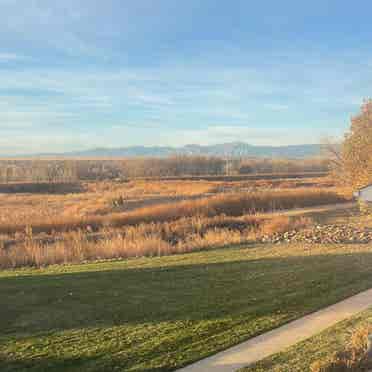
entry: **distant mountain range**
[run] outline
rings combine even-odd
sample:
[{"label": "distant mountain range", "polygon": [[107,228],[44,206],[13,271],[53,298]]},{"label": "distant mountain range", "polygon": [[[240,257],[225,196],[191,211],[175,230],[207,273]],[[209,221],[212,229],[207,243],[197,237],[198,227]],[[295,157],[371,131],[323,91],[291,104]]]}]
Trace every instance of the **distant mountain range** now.
[{"label": "distant mountain range", "polygon": [[213,145],[202,145],[192,144],[179,147],[153,146],[149,147],[143,146],[137,146],[114,148],[97,148],[81,151],[61,153],[49,153],[33,155],[31,156],[46,157],[82,157],[86,158],[129,157],[165,157],[173,155],[197,155],[227,157],[276,158],[300,158],[315,157],[321,155],[323,146],[319,144],[309,144],[281,146],[258,146],[240,142],[232,142]]}]

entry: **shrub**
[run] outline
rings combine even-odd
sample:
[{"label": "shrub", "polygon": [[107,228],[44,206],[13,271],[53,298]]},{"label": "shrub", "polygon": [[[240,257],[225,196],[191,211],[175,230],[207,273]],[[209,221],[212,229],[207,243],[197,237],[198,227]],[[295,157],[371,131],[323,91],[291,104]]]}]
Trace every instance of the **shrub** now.
[{"label": "shrub", "polygon": [[350,341],[345,350],[337,352],[328,360],[322,361],[317,361],[311,365],[310,370],[312,372],[329,372],[368,371],[372,366],[371,361],[367,359],[366,355],[368,339],[368,335],[372,332],[372,326],[367,326],[357,329],[352,335]]}]

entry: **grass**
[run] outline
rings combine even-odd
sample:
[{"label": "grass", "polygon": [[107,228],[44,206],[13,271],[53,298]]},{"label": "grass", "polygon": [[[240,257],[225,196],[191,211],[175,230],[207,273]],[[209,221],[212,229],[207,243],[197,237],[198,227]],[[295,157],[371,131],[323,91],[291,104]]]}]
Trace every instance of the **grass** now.
[{"label": "grass", "polygon": [[258,218],[249,215],[241,217],[234,217],[218,216],[211,218],[194,217],[181,219],[173,222],[142,224],[138,226],[130,226],[119,230],[107,229],[99,234],[89,234],[83,231],[71,232],[64,234],[57,239],[36,239],[31,233],[25,240],[13,241],[11,246],[3,246],[0,250],[0,268],[14,268],[26,266],[32,266],[37,267],[55,264],[78,263],[102,259],[121,259],[133,257],[162,256],[184,253],[224,246],[231,244],[251,243],[263,236],[295,229],[300,229],[313,223],[312,219],[301,216],[289,217],[285,216],[265,217]]},{"label": "grass", "polygon": [[[297,372],[310,371],[311,367],[316,365],[316,362],[321,361],[333,360],[335,353],[344,352],[345,348],[351,343],[354,333],[366,328],[370,329],[372,322],[372,308],[335,325],[317,335],[306,340],[282,352],[268,358],[250,367],[244,368],[239,372]],[[336,371],[359,371],[359,369],[347,369],[333,369]]]},{"label": "grass", "polygon": [[372,247],[358,245],[338,246],[297,245],[263,246],[228,248],[173,256],[67,266],[52,266],[48,268],[0,271],[0,355],[1,371],[170,371],[325,306],[370,287],[372,278]]},{"label": "grass", "polygon": [[31,227],[34,233],[49,233],[62,232],[80,229],[90,226],[97,230],[107,226],[116,227],[128,225],[137,225],[141,223],[162,222],[174,221],[182,217],[202,216],[211,217],[220,215],[237,216],[258,212],[263,212],[336,203],[345,202],[347,198],[334,191],[330,191],[316,188],[305,189],[266,191],[248,193],[222,194],[211,197],[148,207],[139,208],[133,211],[102,216],[78,217],[71,216],[50,218],[25,224],[16,222],[7,224],[6,221],[0,225],[0,234],[14,234],[20,232],[24,232],[26,227]]},{"label": "grass", "polygon": [[[113,208],[113,201],[120,199],[126,200],[121,210],[126,212],[129,205],[131,209],[155,204],[156,199],[160,200],[173,201],[177,198],[194,198],[205,194],[250,192],[258,190],[309,188],[318,187],[328,190],[334,190],[334,183],[327,177],[322,178],[290,179],[238,181],[229,182],[223,181],[180,181],[160,180],[156,181],[134,180],[127,182],[104,181],[90,182],[83,182],[79,185],[80,192],[65,187],[57,195],[55,189],[51,195],[46,188],[37,184],[29,184],[27,191],[31,192],[35,185],[37,194],[28,193],[0,194],[0,223],[8,225],[14,224],[19,225],[26,225],[33,221],[39,222],[59,219],[80,218],[109,214],[118,211],[117,207]],[[12,189],[19,188],[19,183],[0,186],[0,188]],[[74,192],[69,194],[65,192]]]}]

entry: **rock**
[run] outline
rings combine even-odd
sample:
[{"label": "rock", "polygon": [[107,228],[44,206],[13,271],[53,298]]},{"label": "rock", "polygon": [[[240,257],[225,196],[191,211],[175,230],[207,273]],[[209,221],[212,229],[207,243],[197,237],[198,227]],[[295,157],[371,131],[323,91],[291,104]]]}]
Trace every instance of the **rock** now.
[{"label": "rock", "polygon": [[275,233],[270,236],[266,235],[260,239],[263,242],[270,242],[274,243],[295,241],[295,242],[318,243],[355,243],[364,244],[372,242],[372,231],[355,227],[350,225],[318,225],[299,231],[293,230],[282,233]]}]

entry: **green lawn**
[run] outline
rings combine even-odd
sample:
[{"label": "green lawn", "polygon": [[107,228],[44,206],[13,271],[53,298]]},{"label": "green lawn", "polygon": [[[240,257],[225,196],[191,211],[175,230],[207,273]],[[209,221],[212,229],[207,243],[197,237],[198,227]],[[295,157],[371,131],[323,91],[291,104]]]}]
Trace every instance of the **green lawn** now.
[{"label": "green lawn", "polygon": [[318,360],[324,360],[330,358],[334,352],[344,350],[346,345],[350,341],[350,337],[353,331],[360,327],[372,324],[372,309],[361,313],[349,319],[339,323],[335,326],[331,327],[318,335],[313,337],[294,346],[283,352],[267,358],[253,366],[241,370],[240,372],[300,372],[309,371],[311,364]]},{"label": "green lawn", "polygon": [[0,371],[169,371],[220,350],[372,286],[372,246],[340,246],[260,245],[245,248],[230,248],[158,258],[147,258],[118,262],[52,267],[40,270],[0,271]]}]

